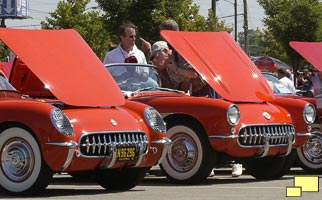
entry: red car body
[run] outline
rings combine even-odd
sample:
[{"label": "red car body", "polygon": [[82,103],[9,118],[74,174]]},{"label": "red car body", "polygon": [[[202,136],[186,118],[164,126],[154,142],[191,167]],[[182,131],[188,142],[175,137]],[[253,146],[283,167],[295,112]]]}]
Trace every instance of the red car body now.
[{"label": "red car body", "polygon": [[63,172],[74,173],[91,172],[99,184],[106,189],[128,189],[136,186],[144,176],[147,170],[161,161],[168,149],[170,141],[166,136],[165,124],[158,112],[154,109],[141,103],[126,101],[114,80],[106,71],[102,63],[76,31],[72,30],[34,30],[0,29],[0,39],[17,55],[10,68],[9,81],[18,90],[3,88],[0,92],[0,109],[2,113],[0,119],[0,153],[2,160],[0,175],[0,187],[10,193],[19,194],[38,192],[46,188],[53,174]]},{"label": "red car body", "polygon": [[[307,105],[314,112],[313,105],[303,101],[289,100],[294,112],[298,112],[302,117],[300,122],[305,128],[300,131],[294,130],[292,115],[283,107],[273,103],[276,99],[270,87],[260,72],[243,51],[226,32],[196,32],[162,31],[162,37],[191,64],[196,71],[201,75],[220,97],[219,98],[193,97],[178,91],[150,86],[151,80],[145,83],[141,80],[126,87],[127,80],[119,80],[118,77],[114,77],[128,99],[144,103],[156,108],[162,115],[167,124],[167,133],[172,142],[169,152],[161,164],[162,169],[171,180],[181,182],[197,183],[204,180],[214,167],[222,165],[227,158],[239,160],[250,174],[259,179],[278,178],[284,175],[292,164],[294,157],[292,151],[303,144],[309,136],[310,124],[303,119],[303,110]],[[111,71],[111,67],[144,67],[143,65],[133,64],[111,64],[105,66]],[[238,116],[238,120],[231,120],[231,116]],[[152,69],[154,66],[144,66]],[[156,83],[159,79],[154,79]]]}]

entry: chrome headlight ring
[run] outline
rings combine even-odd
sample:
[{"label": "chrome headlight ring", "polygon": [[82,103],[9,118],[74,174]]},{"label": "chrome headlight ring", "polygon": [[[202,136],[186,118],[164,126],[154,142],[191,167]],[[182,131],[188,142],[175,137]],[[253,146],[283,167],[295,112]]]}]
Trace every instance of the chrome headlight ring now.
[{"label": "chrome headlight ring", "polygon": [[71,123],[70,122],[70,121],[63,111],[57,108],[53,108],[50,113],[50,115],[51,121],[55,128],[61,133],[66,136],[72,136],[74,135],[74,131]]},{"label": "chrome headlight ring", "polygon": [[303,110],[303,117],[306,123],[308,124],[312,124],[315,120],[316,116],[316,112],[315,107],[311,104],[306,104]]},{"label": "chrome headlight ring", "polygon": [[151,128],[154,130],[164,134],[165,132],[166,134],[166,124],[163,119],[159,112],[153,108],[151,107],[146,107],[144,111],[144,116],[147,123],[150,127]]},{"label": "chrome headlight ring", "polygon": [[229,124],[233,126],[237,124],[239,122],[240,118],[240,111],[237,105],[233,104],[231,104],[227,110],[227,120]]}]

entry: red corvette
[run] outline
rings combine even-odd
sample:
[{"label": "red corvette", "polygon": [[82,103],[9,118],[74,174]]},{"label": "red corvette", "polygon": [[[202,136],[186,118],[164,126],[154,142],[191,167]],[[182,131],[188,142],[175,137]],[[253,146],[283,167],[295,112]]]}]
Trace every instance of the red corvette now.
[{"label": "red corvette", "polygon": [[0,29],[0,38],[4,44],[8,46],[16,56],[8,76],[10,83],[4,77],[0,75],[0,108],[1,112],[0,123],[0,154],[2,162],[0,166],[0,188],[10,193],[17,194],[34,193],[45,189],[50,182],[53,174],[62,172],[73,173],[91,172],[98,184],[107,189],[125,190],[136,186],[150,168],[160,162],[167,152],[170,142],[166,135],[166,126],[160,114],[150,106],[135,102],[126,101],[114,79],[106,71],[102,63],[78,33],[73,30],[34,30]]},{"label": "red corvette", "polygon": [[[125,67],[124,73],[134,73],[129,76],[114,76],[125,96],[131,100],[145,103],[155,108],[160,112],[167,124],[167,133],[172,142],[170,149],[165,159],[161,162],[161,167],[169,179],[177,182],[198,183],[206,179],[213,168],[219,166],[232,159],[243,163],[245,168],[250,174],[259,179],[272,179],[282,177],[292,165],[295,155],[295,149],[305,143],[310,133],[310,125],[315,119],[315,107],[309,103],[299,100],[290,100],[289,104],[292,113],[298,113],[297,118],[292,118],[291,114],[283,107],[270,102],[276,101],[273,92],[260,72],[229,34],[224,32],[195,32],[161,31],[162,37],[187,60],[215,91],[218,96],[217,98],[193,97],[181,91],[160,87],[157,74],[153,65],[125,64],[110,64],[105,67],[110,71],[118,67]],[[294,120],[298,120],[297,125],[301,125],[302,129],[293,126]],[[120,77],[131,77],[124,80]]]},{"label": "red corvette", "polygon": [[[322,169],[322,135],[321,131],[313,135],[307,143],[300,150],[303,155],[301,158],[302,163],[304,163],[304,169],[316,172],[321,173]],[[321,57],[322,47],[322,42],[305,42],[291,41],[290,46],[317,69],[320,71],[322,70],[322,61]],[[322,111],[318,110],[319,122],[319,126],[316,128],[321,130]]]}]

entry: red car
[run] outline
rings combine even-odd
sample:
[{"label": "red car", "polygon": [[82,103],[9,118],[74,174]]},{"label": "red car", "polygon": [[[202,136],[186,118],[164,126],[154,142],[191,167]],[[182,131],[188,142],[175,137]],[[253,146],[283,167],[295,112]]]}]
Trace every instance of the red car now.
[{"label": "red car", "polygon": [[[322,168],[322,134],[320,125],[321,121],[319,113],[317,113],[317,116],[313,124],[311,124],[311,135],[305,144],[298,148],[297,149],[297,157],[295,165],[299,165],[304,171],[311,173],[317,173],[321,172]],[[316,102],[315,98],[308,97],[303,95],[297,95],[293,94],[280,82],[276,76],[270,73],[266,72],[262,72],[262,73],[268,82],[277,98],[277,99],[281,98],[300,99],[309,102],[316,107]],[[288,107],[288,100],[286,100],[285,106]],[[306,127],[299,126],[302,130]]]},{"label": "red car", "polygon": [[[315,172],[321,173],[322,169],[322,133],[320,132],[319,134],[315,134],[301,149],[302,154],[303,152],[302,162],[312,170]],[[292,41],[291,43],[290,41],[290,46],[317,69],[320,71],[322,70],[322,61],[321,57],[322,47],[322,43],[320,42],[302,42]],[[321,117],[322,111],[318,110],[319,121],[320,123],[317,129],[321,129]]]},{"label": "red car", "polygon": [[[239,160],[250,174],[259,179],[267,179],[278,178],[287,173],[292,164],[295,157],[295,149],[305,143],[310,133],[310,124],[315,120],[315,113],[314,106],[304,101],[289,100],[291,113],[298,113],[297,118],[293,118],[288,110],[276,104],[270,103],[275,100],[274,93],[260,72],[227,32],[195,32],[161,31],[162,37],[185,58],[217,93],[219,98],[193,97],[183,92],[160,87],[157,75],[152,65],[127,64],[110,64],[105,66],[111,73],[113,68],[122,67],[129,68],[124,73],[134,73],[129,76],[114,76],[127,99],[145,103],[155,108],[160,112],[167,124],[167,133],[172,142],[170,149],[166,157],[161,163],[161,167],[169,179],[177,182],[192,183],[198,183],[204,181],[214,167],[220,166],[228,160]],[[301,125],[306,130],[297,131],[293,124],[294,120],[298,120],[297,125]],[[120,77],[130,77],[130,79],[124,79]]]},{"label": "red car", "polygon": [[160,162],[167,152],[170,141],[166,136],[166,129],[164,121],[158,112],[150,106],[135,102],[126,101],[114,79],[106,71],[102,63],[78,33],[73,30],[29,30],[7,29],[2,28],[0,32],[0,39],[16,56],[8,78],[11,84],[2,76],[0,76],[0,108],[1,112],[0,123],[0,154],[2,162],[0,166],[0,187],[9,193],[16,194],[31,194],[45,189],[50,182],[53,174],[62,172],[73,173],[92,173],[99,185],[107,189],[125,190],[136,186],[150,168]]}]

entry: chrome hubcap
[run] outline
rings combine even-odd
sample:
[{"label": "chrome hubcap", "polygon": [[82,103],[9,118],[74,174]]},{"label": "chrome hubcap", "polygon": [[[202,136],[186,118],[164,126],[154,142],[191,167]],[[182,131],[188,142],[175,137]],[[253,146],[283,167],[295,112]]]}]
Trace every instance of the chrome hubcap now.
[{"label": "chrome hubcap", "polygon": [[22,182],[28,178],[31,173],[34,166],[34,158],[32,149],[28,143],[26,143],[23,139],[15,138],[10,140],[5,143],[1,153],[1,164],[3,172],[6,177],[12,181],[17,182]]},{"label": "chrome hubcap", "polygon": [[309,139],[306,143],[306,144],[302,146],[303,152],[307,160],[313,163],[317,164],[322,163],[322,137],[321,137],[318,135],[314,135],[309,138]]},{"label": "chrome hubcap", "polygon": [[171,165],[174,170],[181,172],[185,172],[191,170],[194,166],[196,162],[198,154],[198,151],[196,145],[191,138],[186,135],[182,134],[178,134],[173,138],[171,138],[172,142],[172,144],[169,150],[168,155],[169,164]]}]

